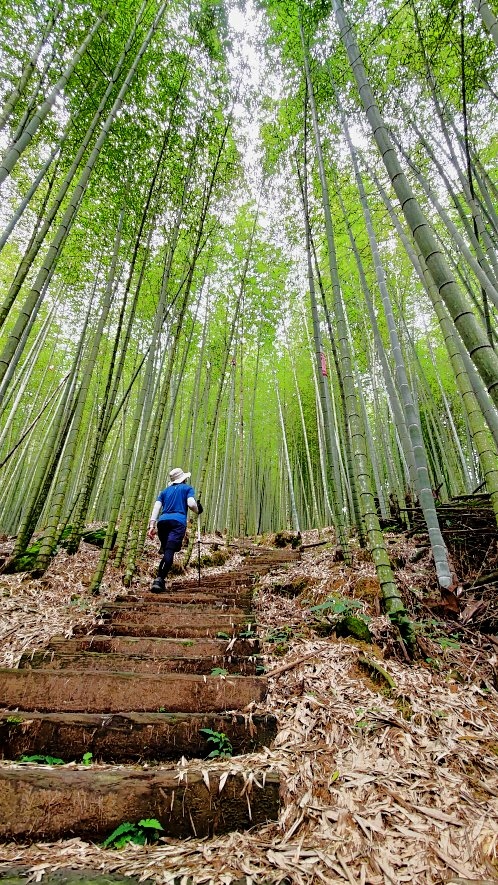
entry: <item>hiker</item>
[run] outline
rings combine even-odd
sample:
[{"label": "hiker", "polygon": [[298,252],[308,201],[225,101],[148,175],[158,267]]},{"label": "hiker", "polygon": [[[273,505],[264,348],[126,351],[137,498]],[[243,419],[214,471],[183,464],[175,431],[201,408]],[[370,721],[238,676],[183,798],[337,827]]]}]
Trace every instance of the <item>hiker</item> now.
[{"label": "hiker", "polygon": [[157,533],[160,540],[162,557],[156,577],[151,585],[151,592],[160,593],[165,591],[165,579],[173,563],[174,553],[180,551],[186,530],[188,509],[199,515],[204,511],[199,499],[195,500],[195,492],[192,486],[187,483],[192,473],[185,473],[181,468],[177,467],[170,470],[168,486],[160,492],[154,505],[149,523],[148,536],[152,540]]}]

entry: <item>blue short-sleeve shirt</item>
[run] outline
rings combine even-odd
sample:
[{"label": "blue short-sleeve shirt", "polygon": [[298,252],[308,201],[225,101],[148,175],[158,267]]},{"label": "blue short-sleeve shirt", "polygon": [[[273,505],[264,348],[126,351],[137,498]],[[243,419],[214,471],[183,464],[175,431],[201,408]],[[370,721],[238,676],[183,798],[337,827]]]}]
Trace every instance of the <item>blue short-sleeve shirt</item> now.
[{"label": "blue short-sleeve shirt", "polygon": [[157,499],[162,504],[162,511],[159,517],[158,522],[166,519],[175,520],[186,525],[188,512],[187,499],[191,497],[195,499],[195,492],[192,486],[182,483],[177,483],[169,486],[158,494]]}]

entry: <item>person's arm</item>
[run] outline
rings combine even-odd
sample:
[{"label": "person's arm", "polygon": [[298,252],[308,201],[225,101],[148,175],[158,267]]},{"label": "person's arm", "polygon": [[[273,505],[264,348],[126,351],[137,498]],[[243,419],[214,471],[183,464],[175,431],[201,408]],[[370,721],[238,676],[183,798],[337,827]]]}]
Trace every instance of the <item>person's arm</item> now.
[{"label": "person's arm", "polygon": [[189,496],[187,499],[187,507],[195,513],[199,513],[197,502],[195,498]]},{"label": "person's arm", "polygon": [[200,516],[203,512],[203,507],[198,497],[197,501],[194,497],[189,497],[187,500],[188,507],[194,512]]},{"label": "person's arm", "polygon": [[156,525],[159,514],[160,515],[162,508],[162,502],[156,499],[149,522],[149,527],[147,532],[148,536],[152,541],[156,533]]}]

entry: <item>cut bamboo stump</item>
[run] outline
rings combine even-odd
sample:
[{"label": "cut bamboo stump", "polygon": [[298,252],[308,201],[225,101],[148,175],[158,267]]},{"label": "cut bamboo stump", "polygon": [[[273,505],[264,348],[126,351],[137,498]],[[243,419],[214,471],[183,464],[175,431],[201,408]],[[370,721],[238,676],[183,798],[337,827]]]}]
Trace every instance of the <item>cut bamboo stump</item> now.
[{"label": "cut bamboo stump", "polygon": [[[175,593],[129,595],[102,607],[96,632],[67,639],[54,637],[47,648],[24,653],[18,669],[0,669],[0,755],[14,764],[0,768],[0,838],[30,840],[78,837],[103,840],[119,823],[153,817],[159,819],[166,835],[180,838],[201,837],[255,826],[277,818],[279,806],[279,783],[276,774],[251,768],[252,777],[244,777],[243,766],[206,759],[212,748],[201,729],[224,735],[238,755],[269,744],[276,733],[276,717],[251,715],[252,707],[264,699],[268,686],[258,659],[259,648],[251,610],[253,578],[300,558],[297,550],[262,551],[250,548],[240,571],[204,578],[201,584],[183,581],[175,584]],[[146,762],[149,770],[77,768],[86,753],[95,761],[126,765]],[[33,755],[61,757],[72,768],[13,763],[17,758]],[[158,769],[154,763],[174,762],[184,757],[207,760],[185,768]]]}]

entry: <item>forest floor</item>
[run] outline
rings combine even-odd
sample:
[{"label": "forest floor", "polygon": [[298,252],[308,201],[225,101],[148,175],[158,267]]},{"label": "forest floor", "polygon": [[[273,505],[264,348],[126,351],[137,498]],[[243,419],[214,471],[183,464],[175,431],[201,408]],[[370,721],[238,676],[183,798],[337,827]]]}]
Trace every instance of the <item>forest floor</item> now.
[{"label": "forest floor", "polygon": [[[266,668],[270,674],[268,697],[253,712],[271,712],[278,717],[279,730],[273,747],[216,763],[244,773],[250,783],[252,769],[278,771],[282,786],[282,804],[279,822],[244,833],[237,832],[210,840],[178,840],[163,838],[156,845],[112,850],[76,839],[26,846],[10,843],[0,845],[0,873],[18,864],[29,870],[28,881],[37,882],[56,870],[92,869],[159,883],[233,883],[242,880],[260,885],[275,883],[348,883],[435,885],[442,883],[491,883],[498,880],[498,639],[488,596],[466,591],[459,602],[462,614],[449,620],[439,602],[432,561],[403,535],[388,535],[391,560],[397,565],[396,578],[416,623],[420,657],[410,662],[393,628],[380,611],[379,590],[372,562],[364,551],[353,547],[351,566],[337,559],[332,531],[303,533],[304,545],[325,539],[331,543],[303,550],[302,559],[260,579],[255,606]],[[60,551],[42,580],[32,580],[26,575],[1,576],[0,666],[15,667],[23,650],[42,647],[54,635],[70,636],[74,629],[92,625],[102,603],[123,592],[120,573],[109,564],[100,598],[90,596],[88,586],[100,551],[84,543],[75,557]],[[336,637],[337,620],[348,613],[365,620],[372,642]],[[145,588],[157,563],[156,545],[150,545],[134,582],[133,592]],[[229,558],[219,572],[235,569],[243,560],[243,549]],[[199,765],[199,760],[179,760],[179,772]],[[328,607],[312,610],[329,599]],[[488,618],[483,621],[483,597]]]}]

